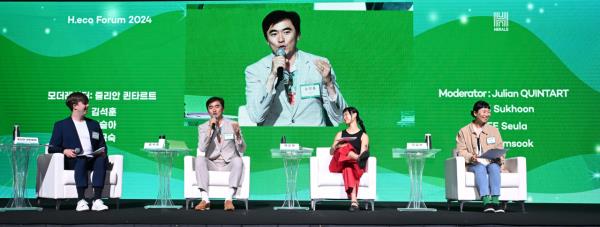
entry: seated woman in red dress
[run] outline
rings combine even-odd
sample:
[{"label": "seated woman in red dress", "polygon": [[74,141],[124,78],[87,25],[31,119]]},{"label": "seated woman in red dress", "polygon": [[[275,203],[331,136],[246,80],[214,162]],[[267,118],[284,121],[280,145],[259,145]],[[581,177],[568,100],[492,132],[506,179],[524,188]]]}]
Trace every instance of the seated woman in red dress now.
[{"label": "seated woman in red dress", "polygon": [[351,202],[350,211],[355,211],[359,209],[357,198],[357,193],[360,179],[366,168],[360,168],[358,160],[366,157],[366,153],[368,150],[369,139],[366,133],[365,127],[357,109],[353,107],[348,107],[343,110],[343,117],[344,121],[347,125],[347,129],[337,133],[331,148],[331,153],[333,157],[330,163],[329,168],[330,172],[338,173],[342,173],[344,182],[345,190]]}]

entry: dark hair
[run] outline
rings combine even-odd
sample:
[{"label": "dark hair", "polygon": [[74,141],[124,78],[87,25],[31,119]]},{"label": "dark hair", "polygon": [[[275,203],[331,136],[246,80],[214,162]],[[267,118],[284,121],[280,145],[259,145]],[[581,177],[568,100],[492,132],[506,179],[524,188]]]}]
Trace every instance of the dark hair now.
[{"label": "dark hair", "polygon": [[364,133],[366,133],[366,129],[364,125],[363,121],[360,117],[358,110],[354,107],[346,107],[343,111],[342,113],[347,112],[351,113],[351,114],[355,113],[356,114],[356,118],[357,122]]},{"label": "dark hair", "polygon": [[73,105],[77,105],[80,102],[87,104],[89,103],[89,99],[88,98],[84,93],[80,92],[73,92],[75,93],[71,93],[67,98],[65,103],[68,108],[72,111],[73,111]]},{"label": "dark hair", "polygon": [[207,110],[208,110],[209,105],[214,102],[217,101],[221,104],[222,108],[225,108],[224,101],[224,99],[220,97],[213,97],[209,98],[206,102],[206,106]]},{"label": "dark hair", "polygon": [[490,109],[490,105],[486,102],[482,100],[476,101],[471,112],[471,116],[474,117],[475,117],[475,115],[474,113],[483,108],[485,108]]},{"label": "dark hair", "polygon": [[291,11],[276,10],[271,12],[265,16],[262,22],[262,28],[264,37],[268,40],[267,33],[269,28],[273,25],[282,21],[286,19],[289,19],[297,32],[297,36],[301,34],[300,23],[300,17],[297,12]]}]

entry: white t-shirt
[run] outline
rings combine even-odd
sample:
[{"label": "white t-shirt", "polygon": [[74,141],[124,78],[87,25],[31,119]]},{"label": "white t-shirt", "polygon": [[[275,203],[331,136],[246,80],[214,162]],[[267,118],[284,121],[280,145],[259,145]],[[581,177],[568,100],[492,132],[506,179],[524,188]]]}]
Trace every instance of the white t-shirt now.
[{"label": "white t-shirt", "polygon": [[92,150],[91,139],[89,133],[89,132],[86,121],[85,120],[80,122],[74,121],[74,122],[80,142],[82,146],[83,152],[79,155],[92,156]]},{"label": "white t-shirt", "polygon": [[[475,132],[478,139],[479,140],[480,136],[481,132],[482,134],[483,128],[479,127],[479,128],[474,125],[472,125],[472,128],[474,132]],[[479,144],[478,142],[477,153],[477,154],[479,157],[482,153],[482,151],[481,140]]]},{"label": "white t-shirt", "polygon": [[[482,133],[483,129],[482,127],[475,127],[475,125],[472,125],[472,129],[476,134],[479,141],[480,135]],[[477,158],[478,162],[486,166],[490,163],[490,160],[482,158]],[[480,141],[477,148],[477,155],[480,156],[481,156],[483,152],[482,149],[482,145],[480,145],[484,142]]]}]

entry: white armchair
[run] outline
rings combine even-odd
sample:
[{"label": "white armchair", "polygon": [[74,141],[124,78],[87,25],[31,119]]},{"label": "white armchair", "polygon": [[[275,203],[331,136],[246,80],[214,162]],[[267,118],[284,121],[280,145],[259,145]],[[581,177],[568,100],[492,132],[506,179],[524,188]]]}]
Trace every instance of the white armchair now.
[{"label": "white armchair", "polygon": [[[197,182],[195,168],[195,157],[191,156],[184,156],[184,197],[186,201],[186,209],[189,209],[190,205],[193,206],[193,199],[198,199],[201,197]],[[227,190],[229,186],[229,179],[230,171],[209,171],[209,198],[225,198]],[[242,159],[244,168],[243,175],[242,186],[236,190],[236,193],[233,198],[237,200],[244,201],[246,210],[248,210],[249,189],[250,181],[250,158],[245,155]]]},{"label": "white armchair", "polygon": [[[448,158],[445,162],[445,183],[447,204],[449,210],[452,201],[458,201],[460,204],[460,210],[462,213],[464,202],[478,200],[481,198],[475,185],[475,177],[474,173],[467,171],[464,157],[460,156]],[[524,203],[527,199],[527,180],[526,159],[523,157],[513,157],[505,160],[506,169],[510,172],[501,174],[501,187],[499,200],[502,201],[505,210],[507,202],[511,201],[520,203],[523,212],[525,212],[525,207]]]},{"label": "white armchair", "polygon": [[[321,201],[328,200],[341,200],[348,199],[344,187],[343,178],[341,173],[331,173],[329,170],[329,164],[332,158],[329,147],[321,147],[317,149],[316,156],[310,158],[310,186],[311,208],[316,211],[316,204]],[[374,210],[374,202],[376,198],[376,180],[377,172],[376,157],[369,157],[367,164],[367,171],[362,175],[357,196],[358,200],[366,201],[366,209],[369,209]]]},{"label": "white armchair", "polygon": [[[38,201],[43,198],[56,200],[56,209],[59,210],[62,199],[74,199],[78,197],[75,183],[74,170],[64,170],[64,154],[60,153],[52,153],[38,156],[37,161],[37,166],[36,189]],[[123,165],[123,155],[108,155],[108,167],[102,197],[105,198],[116,199],[117,209],[119,208],[119,200],[122,195]],[[90,171],[89,176],[90,181],[89,186],[85,193],[87,197],[91,197],[93,193],[91,182],[93,171]]]}]

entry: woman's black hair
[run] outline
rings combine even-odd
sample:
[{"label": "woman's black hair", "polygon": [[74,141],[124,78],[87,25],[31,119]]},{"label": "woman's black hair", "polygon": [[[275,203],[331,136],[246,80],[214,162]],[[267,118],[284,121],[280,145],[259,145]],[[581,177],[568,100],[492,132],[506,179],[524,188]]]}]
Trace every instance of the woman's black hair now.
[{"label": "woman's black hair", "polygon": [[360,117],[358,110],[354,107],[346,107],[343,111],[342,113],[347,112],[351,113],[351,114],[355,113],[356,114],[356,118],[357,122],[364,133],[366,133],[366,129],[364,125],[363,121]]},{"label": "woman's black hair", "polygon": [[490,105],[486,102],[482,100],[476,101],[471,112],[471,116],[474,117],[475,117],[475,112],[476,112],[480,109],[485,108],[490,109]]}]

